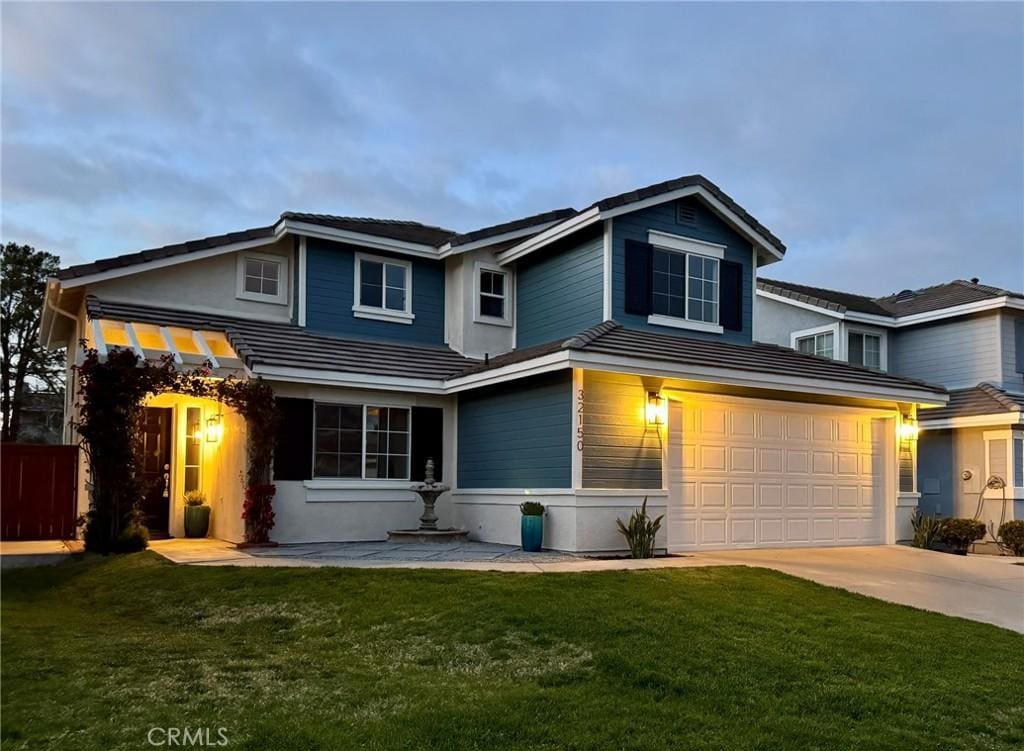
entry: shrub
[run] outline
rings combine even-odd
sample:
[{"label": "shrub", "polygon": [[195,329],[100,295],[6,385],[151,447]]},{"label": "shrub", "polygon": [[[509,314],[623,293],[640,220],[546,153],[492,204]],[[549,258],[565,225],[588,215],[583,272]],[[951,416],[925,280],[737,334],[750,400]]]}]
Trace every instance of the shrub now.
[{"label": "shrub", "polygon": [[205,494],[202,491],[194,490],[185,493],[184,498],[185,504],[188,506],[199,506],[206,505],[207,501]]},{"label": "shrub", "polygon": [[272,508],[272,500],[276,490],[274,484],[255,484],[247,486],[243,508],[243,519],[246,524],[246,542],[254,544],[265,544],[269,542],[269,534],[274,525],[275,514]]},{"label": "shrub", "polygon": [[945,521],[941,539],[952,551],[958,554],[966,554],[970,545],[984,537],[986,530],[984,522],[966,518],[952,518]]},{"label": "shrub", "polygon": [[139,552],[148,548],[149,538],[149,530],[142,524],[143,516],[139,510],[135,509],[129,515],[129,520],[114,540],[111,549],[114,553],[128,553]]},{"label": "shrub", "polygon": [[619,531],[626,539],[632,558],[651,558],[654,554],[655,537],[661,525],[663,515],[651,520],[646,511],[647,496],[645,497],[640,508],[631,515],[627,525],[617,518],[616,523]]},{"label": "shrub", "polygon": [[534,501],[527,501],[520,504],[520,509],[523,516],[542,516],[544,512],[545,508],[541,503]]},{"label": "shrub", "polygon": [[998,537],[1003,546],[1007,548],[1016,556],[1024,556],[1024,520],[1016,520],[1003,523],[998,530]]},{"label": "shrub", "polygon": [[925,549],[933,549],[936,543],[942,539],[944,528],[947,520],[938,517],[922,514],[919,508],[914,511],[911,522],[914,533],[912,546]]}]

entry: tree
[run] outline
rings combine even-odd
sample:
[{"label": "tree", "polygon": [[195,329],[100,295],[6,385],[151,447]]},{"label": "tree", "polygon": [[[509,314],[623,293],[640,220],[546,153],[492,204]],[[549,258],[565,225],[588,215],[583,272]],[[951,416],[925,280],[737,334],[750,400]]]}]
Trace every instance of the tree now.
[{"label": "tree", "polygon": [[3,422],[0,437],[4,442],[17,440],[25,393],[30,386],[45,387],[52,391],[62,390],[64,353],[48,351],[40,344],[38,336],[45,296],[47,279],[57,273],[60,261],[56,255],[17,243],[6,243],[2,250],[2,285],[0,289],[0,351],[2,358],[0,362],[0,418]]}]

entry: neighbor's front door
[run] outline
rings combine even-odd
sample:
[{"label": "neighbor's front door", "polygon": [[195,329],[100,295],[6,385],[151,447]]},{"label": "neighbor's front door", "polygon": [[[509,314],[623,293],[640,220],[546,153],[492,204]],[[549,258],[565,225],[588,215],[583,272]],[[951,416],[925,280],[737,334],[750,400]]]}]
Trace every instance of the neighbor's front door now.
[{"label": "neighbor's front door", "polygon": [[141,506],[145,524],[153,537],[167,536],[169,527],[172,409],[147,407],[145,411],[142,433],[143,469],[144,494]]}]

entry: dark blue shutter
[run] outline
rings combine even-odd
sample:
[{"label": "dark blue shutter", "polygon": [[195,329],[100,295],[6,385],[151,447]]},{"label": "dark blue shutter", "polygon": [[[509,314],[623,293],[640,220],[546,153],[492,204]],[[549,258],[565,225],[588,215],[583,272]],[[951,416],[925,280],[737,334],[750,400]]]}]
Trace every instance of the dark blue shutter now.
[{"label": "dark blue shutter", "polygon": [[313,426],[314,404],[313,400],[278,397],[276,400],[279,416],[275,438],[274,459],[274,481],[282,481],[307,480],[312,478],[313,450]]},{"label": "dark blue shutter", "polygon": [[652,278],[652,259],[653,249],[650,244],[626,239],[625,244],[625,292],[624,309],[626,314],[647,315],[651,314],[652,296],[651,290]]},{"label": "dark blue shutter", "polygon": [[720,323],[725,330],[739,331],[743,330],[743,264],[723,260],[720,265]]},{"label": "dark blue shutter", "polygon": [[443,412],[442,408],[424,407],[413,407],[412,412],[410,466],[410,476],[413,481],[423,481],[425,466],[427,458],[433,459],[435,468],[435,479],[441,481],[443,474]]}]

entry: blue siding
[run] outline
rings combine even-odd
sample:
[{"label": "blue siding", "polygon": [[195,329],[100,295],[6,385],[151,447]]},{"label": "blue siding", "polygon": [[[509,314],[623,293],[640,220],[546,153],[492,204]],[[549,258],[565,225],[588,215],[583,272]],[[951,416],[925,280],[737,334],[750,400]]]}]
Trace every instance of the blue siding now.
[{"label": "blue siding", "polygon": [[571,371],[566,370],[459,394],[458,413],[458,488],[571,488],[571,428],[572,394]]},{"label": "blue siding", "polygon": [[410,342],[427,345],[444,345],[444,268],[442,262],[396,256],[401,260],[412,261],[412,284],[413,292],[412,309],[415,319],[412,324],[396,323],[355,318],[352,311],[354,295],[354,259],[356,251],[378,256],[389,256],[390,254],[361,249],[344,244],[309,238],[307,244],[306,324],[309,329],[356,338]]},{"label": "blue siding", "polygon": [[[613,247],[613,318],[627,327],[649,329],[663,333],[747,343],[752,342],[752,307],[753,261],[752,244],[733,230],[702,202],[692,199],[682,199],[682,203],[697,210],[696,227],[681,224],[676,220],[677,202],[670,202],[621,216],[613,219],[612,239]],[[624,313],[625,294],[624,257],[625,239],[648,242],[648,229],[726,245],[725,260],[743,264],[743,330],[714,334],[648,324],[646,317]]]},{"label": "blue siding", "polygon": [[518,266],[516,284],[517,348],[523,348],[569,337],[601,322],[603,318],[603,240],[599,234],[565,250],[557,247],[543,253],[541,258],[528,257]]}]

